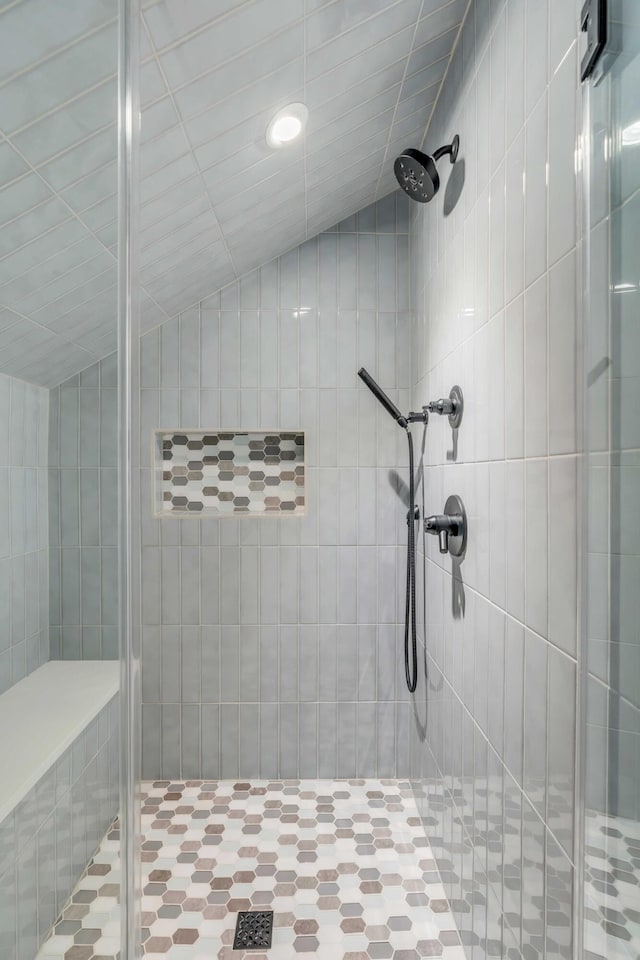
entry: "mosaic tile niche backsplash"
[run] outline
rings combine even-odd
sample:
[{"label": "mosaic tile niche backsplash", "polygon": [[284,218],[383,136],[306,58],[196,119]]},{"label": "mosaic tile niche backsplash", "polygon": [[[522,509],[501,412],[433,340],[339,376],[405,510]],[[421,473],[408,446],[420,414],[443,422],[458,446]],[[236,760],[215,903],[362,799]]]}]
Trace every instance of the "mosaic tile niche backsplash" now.
[{"label": "mosaic tile niche backsplash", "polygon": [[246,515],[305,515],[304,479],[304,434],[300,432],[242,432],[199,431],[158,431],[155,435],[156,463],[156,513],[161,516],[179,516],[218,517]]}]

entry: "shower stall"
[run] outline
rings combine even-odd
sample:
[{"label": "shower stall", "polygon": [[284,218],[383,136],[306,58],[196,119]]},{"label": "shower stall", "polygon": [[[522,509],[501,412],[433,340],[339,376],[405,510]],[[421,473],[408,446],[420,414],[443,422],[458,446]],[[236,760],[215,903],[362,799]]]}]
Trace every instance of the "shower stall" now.
[{"label": "shower stall", "polygon": [[0,954],[4,960],[279,960],[303,953],[324,960],[487,960],[634,960],[640,951],[640,676],[638,526],[640,134],[640,16],[629,0],[374,0],[365,4],[336,0],[84,0],[0,0],[0,698],[3,774],[0,790]]}]

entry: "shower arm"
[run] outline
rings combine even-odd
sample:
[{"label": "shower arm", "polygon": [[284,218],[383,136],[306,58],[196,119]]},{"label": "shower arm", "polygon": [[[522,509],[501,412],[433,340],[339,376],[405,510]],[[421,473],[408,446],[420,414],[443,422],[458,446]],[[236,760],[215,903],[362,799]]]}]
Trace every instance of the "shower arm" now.
[{"label": "shower arm", "polygon": [[434,153],[433,156],[434,161],[438,161],[444,156],[448,155],[452,155],[457,152],[457,144],[450,144],[437,149]]}]

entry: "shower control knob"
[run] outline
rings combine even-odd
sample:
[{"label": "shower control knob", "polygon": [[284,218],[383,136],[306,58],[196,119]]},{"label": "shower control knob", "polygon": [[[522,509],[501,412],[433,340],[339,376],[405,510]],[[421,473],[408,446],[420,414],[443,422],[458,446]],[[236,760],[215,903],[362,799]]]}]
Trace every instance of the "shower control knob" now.
[{"label": "shower control knob", "polygon": [[457,384],[451,390],[448,398],[442,398],[430,402],[426,407],[429,412],[448,416],[450,426],[454,429],[459,428],[462,420],[464,402],[462,390]]},{"label": "shower control knob", "polygon": [[435,515],[425,518],[424,525],[425,532],[433,535],[437,535],[439,539],[439,549],[441,554],[450,554],[454,557],[462,557],[466,548],[467,524],[466,512],[462,501],[458,496],[454,495],[448,498],[445,507],[445,512],[441,515]]},{"label": "shower control knob", "polygon": [[436,401],[431,401],[428,406],[429,411],[441,415],[447,414],[448,415],[453,412],[454,408],[453,400],[447,399],[442,399],[442,398]]},{"label": "shower control knob", "polygon": [[425,532],[438,536],[440,553],[446,555],[449,551],[449,534],[457,535],[458,531],[458,522],[457,518],[444,515],[433,515],[425,519]]}]

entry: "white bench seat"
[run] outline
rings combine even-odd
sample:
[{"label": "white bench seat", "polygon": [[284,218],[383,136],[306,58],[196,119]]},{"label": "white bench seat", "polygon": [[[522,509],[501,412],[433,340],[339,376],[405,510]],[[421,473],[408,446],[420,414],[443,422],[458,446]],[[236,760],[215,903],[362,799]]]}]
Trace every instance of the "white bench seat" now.
[{"label": "white bench seat", "polygon": [[119,663],[115,661],[49,661],[0,695],[0,768],[4,772],[0,781],[0,823],[9,815],[119,691]]}]

